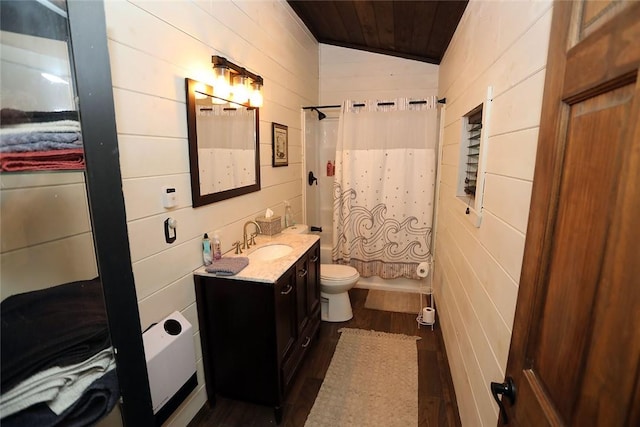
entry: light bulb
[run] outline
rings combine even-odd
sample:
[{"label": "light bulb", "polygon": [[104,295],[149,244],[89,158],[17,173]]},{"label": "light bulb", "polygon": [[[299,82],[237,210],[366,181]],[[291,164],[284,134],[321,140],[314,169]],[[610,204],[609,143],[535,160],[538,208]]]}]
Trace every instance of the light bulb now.
[{"label": "light bulb", "polygon": [[230,96],[231,92],[231,87],[229,81],[230,72],[228,68],[220,66],[216,66],[214,69],[214,90],[213,94],[214,96],[228,100]]},{"label": "light bulb", "polygon": [[252,86],[253,86],[253,89],[251,93],[250,100],[250,105],[253,107],[262,107],[263,103],[263,97],[260,89],[261,85],[258,83],[254,82]]},{"label": "light bulb", "polygon": [[247,85],[247,80],[246,76],[235,76],[235,83],[232,90],[233,94],[233,102],[240,104],[245,104],[249,99],[250,94]]}]

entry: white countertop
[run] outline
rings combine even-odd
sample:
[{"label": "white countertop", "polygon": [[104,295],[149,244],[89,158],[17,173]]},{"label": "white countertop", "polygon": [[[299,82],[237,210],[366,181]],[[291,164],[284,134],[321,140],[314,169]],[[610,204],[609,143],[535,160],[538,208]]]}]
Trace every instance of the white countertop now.
[{"label": "white countertop", "polygon": [[234,250],[225,254],[224,257],[245,257],[250,254],[255,250],[261,247],[277,243],[290,245],[293,249],[290,253],[280,258],[274,260],[264,261],[249,261],[249,265],[242,270],[238,274],[231,276],[216,276],[216,274],[205,272],[205,265],[194,271],[196,275],[212,277],[221,277],[233,280],[239,280],[270,283],[274,283],[318,240],[320,236],[308,234],[296,234],[280,233],[273,236],[258,235],[256,238],[256,245],[252,246],[249,250],[243,250],[242,254],[235,255]]}]

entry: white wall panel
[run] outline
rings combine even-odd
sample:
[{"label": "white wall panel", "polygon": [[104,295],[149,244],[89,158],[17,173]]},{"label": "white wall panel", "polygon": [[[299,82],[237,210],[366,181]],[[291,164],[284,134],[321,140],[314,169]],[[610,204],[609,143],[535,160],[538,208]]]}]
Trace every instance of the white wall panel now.
[{"label": "white wall panel", "polygon": [[483,215],[483,223],[479,230],[478,235],[479,240],[486,249],[500,264],[514,280],[519,280],[524,247],[525,235],[498,218],[489,211],[485,211]]},{"label": "white wall panel", "polygon": [[163,175],[188,174],[190,169],[188,150],[188,142],[186,138],[167,138],[159,136],[148,136],[119,134],[118,143],[120,155],[120,163],[122,178],[125,179]]},{"label": "white wall panel", "polygon": [[[508,275],[498,262],[482,245],[477,238],[477,229],[468,222],[463,216],[462,210],[458,209],[459,203],[453,203],[443,206],[443,212],[447,212],[444,220],[452,219],[445,224],[459,248],[464,248],[463,252],[474,273],[478,278],[491,302],[495,306],[505,325],[510,330],[513,323],[514,310],[518,287],[516,281]],[[503,366],[506,361],[506,355],[499,355],[498,360]]]},{"label": "white wall panel", "polygon": [[489,138],[489,154],[487,158],[487,163],[486,172],[494,174],[508,176],[531,181],[533,178],[536,154],[538,134],[538,127],[507,133]]},{"label": "white wall panel", "polygon": [[[127,220],[131,221],[151,215],[161,213],[170,214],[177,209],[191,206],[191,193],[190,176],[187,172],[182,174],[163,175],[123,180],[123,192],[125,200]],[[171,187],[176,189],[176,195],[177,205],[175,208],[167,209],[163,207],[162,197],[163,187]],[[140,162],[147,161],[143,158],[139,158]]]},{"label": "white wall panel", "polygon": [[[143,331],[156,321],[158,321],[156,312],[167,310],[170,314],[174,311],[182,311],[195,301],[195,293],[193,276],[188,274],[169,284],[157,292],[145,298],[142,298],[139,303],[140,320],[141,327]],[[197,330],[196,325],[192,322],[194,326],[194,330]]]},{"label": "white wall panel", "polygon": [[75,235],[90,232],[91,228],[86,191],[84,181],[74,184],[2,190],[2,214],[0,218],[0,229],[2,230],[1,251],[5,252]]},{"label": "white wall panel", "polygon": [[457,188],[458,174],[457,164],[453,165],[445,164],[441,164],[439,170],[440,168],[440,185],[446,185],[453,189],[452,191],[455,195],[456,188]]},{"label": "white wall panel", "polygon": [[540,70],[534,75],[528,78],[518,85],[501,95],[493,98],[491,122],[489,130],[489,136],[496,135],[500,135],[509,132],[536,127],[539,125],[544,84],[545,70]]},{"label": "white wall panel", "polygon": [[421,62],[334,46],[320,44],[320,105],[339,105],[344,100],[360,101],[372,99],[391,99],[399,97],[409,97],[418,98],[436,95],[438,88],[438,66]]},{"label": "white wall panel", "polygon": [[484,208],[522,233],[526,233],[528,214],[531,196],[532,182],[524,180],[490,174],[486,174],[485,184]]},{"label": "white wall panel", "polygon": [[459,146],[454,144],[449,144],[442,147],[442,158],[441,160],[443,164],[454,166],[457,168],[459,160]]},{"label": "white wall panel", "polygon": [[[471,375],[474,371],[475,359],[472,351],[468,351],[468,336],[460,320],[460,312],[456,298],[451,294],[451,286],[442,287],[440,295],[442,299],[450,301],[449,305],[440,304],[437,309],[442,326],[443,335],[449,337],[450,341],[446,343],[448,360],[455,388],[458,407],[462,425],[477,426],[482,425],[479,416],[478,406],[476,401],[477,396],[474,392],[471,382]],[[456,283],[455,272],[450,268],[449,255],[443,251],[436,259],[436,268],[440,267],[442,272],[441,279],[444,283],[451,284]]]},{"label": "white wall panel", "polygon": [[[41,289],[55,285],[81,280],[87,280],[98,276],[92,232],[65,237],[65,238],[3,253],[0,256],[2,291],[1,299],[3,299],[13,294]],[[25,271],[29,272],[29,276],[25,275]]]},{"label": "white wall panel", "polygon": [[[505,54],[500,57],[492,67],[489,72],[494,83],[494,96],[498,96],[512,87],[518,84],[531,75],[532,71],[535,72],[544,68],[546,64],[548,48],[545,46],[540,46],[540,40],[548,36],[551,24],[551,13],[545,13],[542,17],[533,24],[522,36],[517,42],[512,41]],[[516,19],[510,23],[510,27],[520,26],[522,24]],[[513,2],[507,6],[519,7],[523,2]],[[535,2],[538,4],[544,4],[544,2]]]},{"label": "white wall panel", "polygon": [[116,116],[117,131],[121,134],[129,134],[151,136],[185,138],[187,130],[187,125],[185,104],[164,98],[114,88],[114,101]]},{"label": "white wall panel", "polygon": [[13,173],[0,175],[0,204],[2,212],[0,216],[0,278],[2,299],[14,294],[32,291],[73,281],[90,279],[98,276],[84,176],[84,172],[67,171],[63,172]]}]

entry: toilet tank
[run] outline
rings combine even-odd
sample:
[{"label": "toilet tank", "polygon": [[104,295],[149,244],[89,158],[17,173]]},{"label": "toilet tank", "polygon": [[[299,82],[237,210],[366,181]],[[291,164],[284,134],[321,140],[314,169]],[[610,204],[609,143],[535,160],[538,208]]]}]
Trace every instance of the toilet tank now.
[{"label": "toilet tank", "polygon": [[295,224],[295,225],[288,227],[283,230],[282,229],[282,233],[289,234],[307,234],[309,229],[307,225],[305,224]]}]

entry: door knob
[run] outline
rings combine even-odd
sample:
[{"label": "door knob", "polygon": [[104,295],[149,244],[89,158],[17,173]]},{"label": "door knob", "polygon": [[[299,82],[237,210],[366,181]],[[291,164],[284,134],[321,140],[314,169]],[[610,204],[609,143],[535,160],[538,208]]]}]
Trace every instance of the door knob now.
[{"label": "door knob", "polygon": [[503,404],[498,395],[502,395],[508,399],[511,405],[515,404],[516,396],[516,387],[512,377],[507,376],[504,383],[491,382],[490,386],[492,394],[498,405],[505,424],[508,424],[508,418]]}]

